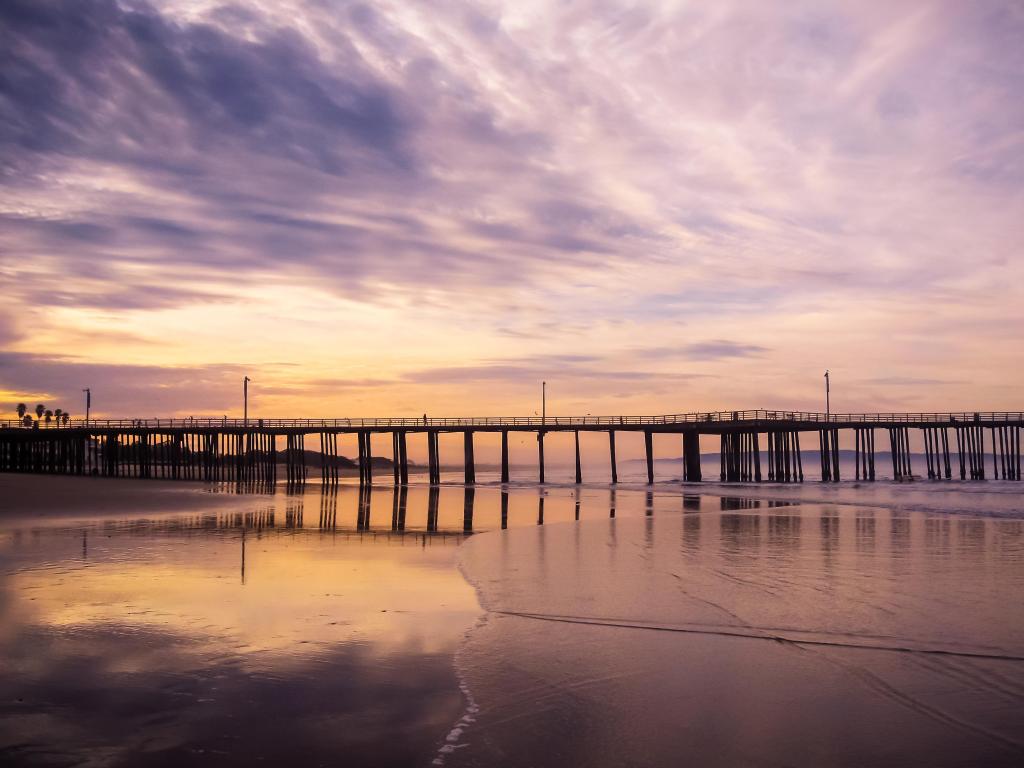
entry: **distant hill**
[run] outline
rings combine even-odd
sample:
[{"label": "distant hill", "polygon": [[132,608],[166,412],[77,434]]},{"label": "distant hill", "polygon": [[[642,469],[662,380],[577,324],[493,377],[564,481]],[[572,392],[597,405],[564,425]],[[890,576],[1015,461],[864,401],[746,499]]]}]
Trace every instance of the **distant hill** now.
[{"label": "distant hill", "polygon": [[[149,450],[154,462],[158,464],[170,457],[173,447],[173,443],[169,441],[161,441],[150,445]],[[340,455],[329,460],[328,465],[344,469],[357,470],[359,465],[357,460]],[[302,451],[305,465],[311,468],[319,467],[321,463],[321,452],[310,450]],[[119,447],[119,455],[125,458],[137,459],[141,453],[141,447],[136,444]],[[393,461],[389,458],[381,456],[372,456],[372,466],[375,469],[391,471],[393,467]],[[284,450],[277,450],[277,457],[278,464],[285,463]],[[421,466],[414,462],[409,460],[408,465],[411,471],[419,471]],[[254,451],[258,463],[261,451]],[[102,442],[98,442],[98,446],[101,452],[103,448]],[[187,448],[183,454],[187,455]],[[222,459],[227,457],[221,455]]]},{"label": "distant hill", "polygon": [[[336,466],[342,469],[358,469],[358,460],[339,455],[328,460],[328,466]],[[303,453],[304,463],[310,467],[319,467],[321,463],[322,453],[306,449]],[[381,456],[372,456],[371,465],[374,469],[391,470],[394,465],[392,459]],[[408,461],[409,469],[420,466],[414,462]],[[283,452],[279,450],[278,455],[279,463],[283,461]]]}]

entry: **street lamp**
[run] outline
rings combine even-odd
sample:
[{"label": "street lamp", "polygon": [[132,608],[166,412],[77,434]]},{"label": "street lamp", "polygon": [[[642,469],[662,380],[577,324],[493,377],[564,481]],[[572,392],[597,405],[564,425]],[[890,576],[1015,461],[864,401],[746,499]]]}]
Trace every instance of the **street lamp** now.
[{"label": "street lamp", "polygon": [[830,422],[830,374],[828,369],[824,372],[826,395],[826,422]]},{"label": "street lamp", "polygon": [[91,388],[85,388],[82,390],[86,396],[86,410],[85,425],[88,426],[89,422],[89,416],[91,405]]},{"label": "street lamp", "polygon": [[546,381],[542,381],[542,424],[546,424]]},{"label": "street lamp", "polygon": [[245,426],[248,426],[248,383],[252,380],[247,376],[245,376],[243,384],[244,404],[244,420]]}]

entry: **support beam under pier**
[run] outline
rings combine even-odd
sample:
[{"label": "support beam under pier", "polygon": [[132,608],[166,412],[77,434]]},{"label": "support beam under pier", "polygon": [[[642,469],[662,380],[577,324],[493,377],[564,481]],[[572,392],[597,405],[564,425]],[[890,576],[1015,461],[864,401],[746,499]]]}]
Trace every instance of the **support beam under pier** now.
[{"label": "support beam under pier", "polygon": [[464,435],[464,480],[465,484],[470,485],[475,484],[475,464],[473,434],[473,430],[465,430]]},{"label": "support beam under pier", "polygon": [[612,484],[617,484],[618,479],[617,476],[616,448],[615,447],[615,430],[609,430],[609,444],[610,456],[611,478]]},{"label": "support beam under pier", "polygon": [[701,458],[700,454],[699,433],[695,430],[689,430],[684,432],[682,437],[683,451],[683,480],[687,482],[700,482],[702,479]]},{"label": "support beam under pier", "polygon": [[575,456],[575,480],[576,484],[581,484],[582,482],[581,458],[579,436],[579,430],[574,430]]},{"label": "support beam under pier", "polygon": [[501,435],[501,483],[509,483],[509,455],[508,430],[502,430]]},{"label": "support beam under pier", "polygon": [[407,432],[403,430],[398,433],[399,461],[399,476],[400,484],[404,486],[408,485],[409,481],[409,464],[408,459],[407,436]]},{"label": "support beam under pier", "polygon": [[653,447],[653,436],[650,430],[644,430],[645,452],[646,460],[647,484],[653,484],[654,480]]},{"label": "support beam under pier", "polygon": [[430,485],[437,485],[440,481],[438,438],[438,434],[436,430],[426,431],[428,454],[428,481]]},{"label": "support beam under pier", "polygon": [[544,440],[545,432],[542,430],[537,432],[538,450],[538,458],[539,480],[541,484],[545,484],[545,469],[544,446]]}]

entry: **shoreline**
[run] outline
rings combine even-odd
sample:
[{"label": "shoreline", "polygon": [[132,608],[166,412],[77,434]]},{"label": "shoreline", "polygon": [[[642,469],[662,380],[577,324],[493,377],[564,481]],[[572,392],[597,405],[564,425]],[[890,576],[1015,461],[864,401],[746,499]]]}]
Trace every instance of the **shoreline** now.
[{"label": "shoreline", "polygon": [[[515,480],[506,484],[484,479],[471,486],[455,481],[442,482],[438,487],[448,491],[470,488],[479,490],[514,493],[536,489],[542,495],[559,494],[576,490],[591,496],[596,493],[647,494],[657,497],[741,499],[765,503],[820,504],[947,514],[963,517],[1012,518],[1024,517],[1024,483],[1016,481],[967,481],[867,482],[849,481],[839,484],[810,481],[802,484],[744,483],[657,481],[653,484],[628,478],[615,485],[605,481],[577,484],[570,481],[553,480],[542,485],[526,480]],[[195,480],[151,479],[5,473],[0,474],[0,520],[29,519],[44,521],[86,515],[107,517],[138,511],[165,514],[218,511],[246,505],[247,500],[272,498],[288,494],[305,497],[321,496],[322,490],[358,490],[358,483],[346,482],[326,487],[312,479],[296,493],[280,483],[263,493],[226,483]],[[391,482],[373,483],[372,488],[388,492],[395,487]],[[405,486],[417,492],[432,487],[427,483],[415,482]]]},{"label": "shoreline", "polygon": [[218,492],[212,484],[199,481],[5,473],[0,475],[0,522],[27,519],[42,521],[87,516],[107,517],[126,514],[137,508],[142,513],[168,514],[226,509],[238,505],[240,499],[258,498],[258,494],[242,494]]}]

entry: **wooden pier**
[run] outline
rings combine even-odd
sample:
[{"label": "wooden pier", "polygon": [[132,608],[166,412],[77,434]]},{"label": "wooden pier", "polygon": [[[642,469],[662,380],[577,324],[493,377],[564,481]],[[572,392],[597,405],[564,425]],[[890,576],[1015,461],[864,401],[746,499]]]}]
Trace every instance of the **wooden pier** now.
[{"label": "wooden pier", "polygon": [[[475,437],[480,433],[500,433],[502,483],[509,482],[509,433],[530,433],[537,438],[537,481],[545,483],[545,437],[551,433],[572,433],[575,447],[575,483],[584,483],[579,437],[581,432],[607,432],[611,482],[617,484],[616,433],[643,433],[647,483],[655,483],[654,435],[676,435],[680,440],[683,482],[700,482],[702,477],[700,437],[718,437],[721,482],[799,483],[805,480],[800,436],[816,437],[822,482],[840,482],[840,435],[850,432],[854,453],[854,481],[875,481],[875,435],[880,429],[888,433],[893,479],[968,480],[1020,480],[1022,412],[830,414],[758,410],[680,414],[645,417],[448,418],[442,419],[175,419],[70,421],[67,425],[25,427],[18,421],[0,422],[0,471],[253,483],[274,483],[281,465],[288,484],[303,484],[308,477],[306,437],[318,439],[321,483],[332,484],[339,482],[339,436],[356,435],[360,485],[374,485],[372,435],[391,435],[392,481],[397,486],[409,485],[408,440],[426,440],[428,483],[441,483],[440,434],[462,434],[465,485],[476,484]],[[916,475],[910,445],[912,432],[921,433],[926,466]]]}]

